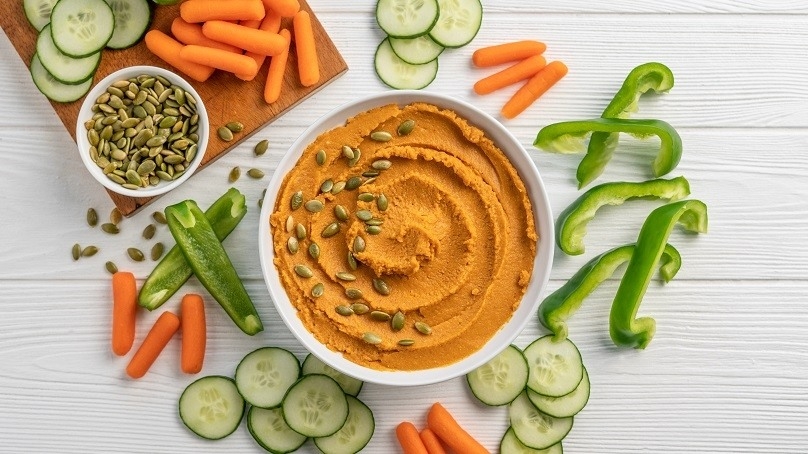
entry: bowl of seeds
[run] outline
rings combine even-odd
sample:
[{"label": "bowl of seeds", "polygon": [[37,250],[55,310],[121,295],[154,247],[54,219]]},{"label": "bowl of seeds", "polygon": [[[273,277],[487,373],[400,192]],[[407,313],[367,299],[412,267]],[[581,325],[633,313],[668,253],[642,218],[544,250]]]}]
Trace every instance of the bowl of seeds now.
[{"label": "bowl of seeds", "polygon": [[194,88],[180,76],[163,68],[148,66],[132,66],[113,72],[95,85],[85,98],[77,117],[76,138],[81,159],[90,173],[108,190],[122,195],[134,197],[152,197],[166,193],[188,179],[200,165],[207,146],[209,134],[208,118],[202,99]]}]

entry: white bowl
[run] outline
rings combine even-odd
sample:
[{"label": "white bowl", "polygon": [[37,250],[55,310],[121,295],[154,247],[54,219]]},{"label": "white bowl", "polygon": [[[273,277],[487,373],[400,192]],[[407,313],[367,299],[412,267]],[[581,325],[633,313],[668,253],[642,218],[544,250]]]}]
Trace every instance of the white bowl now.
[{"label": "white bowl", "polygon": [[[512,343],[528,322],[535,319],[541,294],[548,280],[554,252],[554,230],[548,197],[540,176],[533,162],[517,139],[492,117],[469,104],[450,97],[421,91],[394,91],[367,97],[340,107],[316,121],[295,141],[280,163],[267,188],[260,219],[259,236],[260,260],[265,281],[275,306],[288,328],[307,349],[327,364],[343,373],[364,381],[387,385],[406,386],[430,384],[461,376],[484,364]],[[344,124],[347,119],[361,112],[380,106],[395,103],[403,106],[414,102],[425,102],[452,110],[482,130],[502,149],[516,169],[525,185],[532,204],[535,223],[540,235],[531,278],[521,303],[508,322],[479,350],[458,362],[436,368],[410,371],[385,371],[369,368],[350,361],[337,352],[331,350],[314,337],[298,317],[297,313],[279,279],[278,271],[273,263],[274,253],[269,218],[274,209],[278,192],[284,177],[299,159],[307,145],[322,133]]]},{"label": "white bowl", "polygon": [[[118,194],[133,197],[154,197],[168,192],[186,181],[197,169],[201,163],[207,147],[210,131],[207,113],[203,102],[199,94],[185,79],[174,73],[162,68],[150,66],[133,66],[121,69],[110,74],[95,85],[86,96],[78,113],[76,128],[76,139],[80,156],[85,166],[97,181],[107,189]],[[90,156],[90,145],[84,123],[92,117],[93,113],[91,109],[96,100],[111,85],[116,81],[139,76],[144,74],[153,75],[159,75],[180,87],[194,97],[199,118],[198,129],[197,133],[199,137],[197,154],[180,177],[171,181],[162,181],[157,185],[135,190],[122,187],[105,176],[102,169],[93,162]]]}]

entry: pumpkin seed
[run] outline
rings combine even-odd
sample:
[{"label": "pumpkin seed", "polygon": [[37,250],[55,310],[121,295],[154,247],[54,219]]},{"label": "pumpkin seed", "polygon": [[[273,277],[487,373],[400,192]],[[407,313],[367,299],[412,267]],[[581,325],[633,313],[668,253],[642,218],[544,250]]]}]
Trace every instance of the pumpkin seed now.
[{"label": "pumpkin seed", "polygon": [[88,208],[86,216],[86,220],[89,226],[94,227],[97,225],[98,221],[98,215],[95,209],[93,208]]},{"label": "pumpkin seed", "polygon": [[391,291],[389,285],[383,279],[379,278],[374,278],[372,281],[372,285],[375,290],[380,294],[385,296],[389,295]]},{"label": "pumpkin seed", "polygon": [[295,227],[294,218],[290,215],[289,215],[286,220],[285,225],[285,229],[287,233],[288,233],[292,232]]},{"label": "pumpkin seed", "polygon": [[374,194],[366,192],[362,193],[360,193],[356,198],[360,201],[367,202],[371,202],[375,200],[375,198]]},{"label": "pumpkin seed", "polygon": [[371,165],[372,168],[378,170],[385,170],[389,169],[392,165],[392,162],[388,160],[384,159],[380,159],[373,162]]},{"label": "pumpkin seed", "polygon": [[148,224],[144,229],[142,233],[143,238],[147,240],[151,240],[154,236],[156,232],[156,226],[153,224]]},{"label": "pumpkin seed", "polygon": [[236,166],[237,167],[233,167],[229,173],[228,180],[231,184],[235,182],[240,178],[241,172],[240,168]]},{"label": "pumpkin seed", "polygon": [[327,157],[326,151],[321,149],[316,153],[315,158],[316,162],[318,166],[322,166],[325,164]]},{"label": "pumpkin seed", "polygon": [[345,295],[350,299],[360,299],[363,297],[363,293],[359,289],[353,288],[347,288],[345,291]]},{"label": "pumpkin seed", "polygon": [[299,240],[304,240],[307,236],[307,231],[305,227],[302,223],[298,223],[295,228],[296,232],[296,235]]},{"label": "pumpkin seed", "polygon": [[384,222],[384,220],[380,218],[373,218],[365,222],[366,226],[381,226]]},{"label": "pumpkin seed", "polygon": [[370,134],[370,138],[375,141],[382,142],[387,142],[391,140],[392,140],[392,135],[389,133],[385,131],[375,131]]},{"label": "pumpkin seed", "polygon": [[336,205],[334,208],[334,214],[337,219],[344,222],[348,220],[348,212],[346,208],[344,206],[340,205]]},{"label": "pumpkin seed", "polygon": [[423,322],[419,321],[414,324],[416,330],[425,335],[428,335],[432,333],[432,328],[427,324]]},{"label": "pumpkin seed", "polygon": [[308,252],[312,259],[317,260],[319,259],[320,255],[320,248],[318,244],[314,242],[313,242],[309,245],[308,250]]},{"label": "pumpkin seed", "polygon": [[289,252],[289,253],[293,255],[297,253],[299,249],[299,242],[297,238],[293,236],[287,240],[287,248]]},{"label": "pumpkin seed", "polygon": [[380,171],[378,170],[369,170],[362,173],[363,178],[364,177],[369,177],[367,178],[373,177],[377,177],[380,175]]},{"label": "pumpkin seed", "polygon": [[162,256],[164,251],[164,247],[163,243],[159,242],[155,243],[150,252],[150,257],[152,261],[156,261],[160,259]]},{"label": "pumpkin seed", "polygon": [[373,216],[372,212],[368,210],[360,210],[356,212],[356,217],[362,221],[366,221],[370,220]]},{"label": "pumpkin seed", "polygon": [[354,151],[350,146],[346,145],[345,144],[342,148],[342,153],[345,158],[349,160],[355,159],[354,158]]},{"label": "pumpkin seed", "polygon": [[115,224],[109,223],[105,223],[101,225],[101,229],[106,233],[111,234],[115,234],[119,233],[119,229]]},{"label": "pumpkin seed", "polygon": [[71,254],[73,258],[74,262],[80,258],[82,250],[81,245],[77,243],[75,244],[74,244],[71,250]]},{"label": "pumpkin seed", "polygon": [[297,191],[292,195],[290,203],[291,207],[292,210],[296,210],[302,206],[303,202],[303,192],[301,191]]},{"label": "pumpkin seed", "polygon": [[350,269],[356,271],[359,265],[354,256],[349,250],[347,253],[347,262]]},{"label": "pumpkin seed", "polygon": [[339,305],[335,307],[335,311],[340,315],[345,316],[350,316],[354,314],[353,310],[348,306],[344,305]]},{"label": "pumpkin seed", "polygon": [[316,199],[314,199],[307,201],[304,205],[305,209],[310,212],[314,213],[322,211],[324,207],[324,205],[321,201]]},{"label": "pumpkin seed", "polygon": [[228,142],[232,141],[234,137],[232,131],[226,127],[222,127],[218,128],[217,133],[220,139],[226,142]]},{"label": "pumpkin seed", "polygon": [[350,306],[354,313],[358,315],[362,315],[365,314],[370,311],[369,307],[365,304],[361,303],[355,303]]},{"label": "pumpkin seed", "polygon": [[366,243],[363,237],[357,235],[354,239],[353,244],[353,252],[356,253],[360,253],[365,251],[366,247]]},{"label": "pumpkin seed", "polygon": [[115,263],[111,261],[107,261],[105,264],[105,268],[109,273],[114,275],[114,274],[118,272],[118,268]]},{"label": "pumpkin seed", "polygon": [[265,139],[258,142],[254,148],[254,152],[255,156],[261,156],[265,154],[267,152],[268,148],[268,140]]},{"label": "pumpkin seed", "polygon": [[363,185],[367,185],[372,183],[378,178],[376,177],[370,177],[361,184]]},{"label": "pumpkin seed", "polygon": [[342,191],[346,186],[346,182],[344,181],[339,181],[335,183],[334,184],[330,192],[334,195],[335,195]]},{"label": "pumpkin seed", "polygon": [[402,339],[398,341],[398,345],[403,346],[411,346],[416,342],[412,339]]},{"label": "pumpkin seed", "polygon": [[320,192],[325,193],[326,193],[330,192],[333,187],[334,183],[332,179],[327,179],[321,184],[320,188]]},{"label": "pumpkin seed", "polygon": [[349,167],[351,167],[355,166],[360,159],[361,157],[361,151],[359,148],[355,148],[354,150],[353,148],[354,156],[352,160],[351,158],[348,162]]},{"label": "pumpkin seed", "polygon": [[367,332],[363,334],[363,340],[368,343],[373,345],[377,345],[381,343],[382,339],[376,334],[371,332]]},{"label": "pumpkin seed", "polygon": [[362,177],[357,176],[353,176],[347,180],[345,184],[345,188],[349,190],[353,190],[357,188],[362,185],[363,181]]},{"label": "pumpkin seed", "polygon": [[406,136],[412,132],[416,124],[414,120],[408,119],[401,123],[397,129],[397,134],[400,136]]},{"label": "pumpkin seed", "polygon": [[377,235],[381,233],[381,230],[382,232],[381,226],[373,225],[367,225],[365,229],[366,233],[373,235]]},{"label": "pumpkin seed", "polygon": [[343,281],[354,281],[356,280],[356,276],[351,273],[343,271],[339,272],[338,271],[335,275],[336,278]]},{"label": "pumpkin seed", "polygon": [[259,198],[261,199],[258,199],[257,204],[260,210],[261,207],[262,209],[263,203],[263,198]]},{"label": "pumpkin seed", "polygon": [[394,331],[400,331],[404,327],[405,323],[405,316],[403,312],[397,311],[393,316],[391,320],[391,329]]},{"label": "pumpkin seed", "polygon": [[387,313],[382,311],[375,310],[370,313],[370,317],[375,320],[384,322],[389,321],[391,320],[391,316]]},{"label": "pumpkin seed", "polygon": [[237,121],[231,121],[226,124],[226,128],[233,133],[237,133],[242,132],[244,128],[243,124]]},{"label": "pumpkin seed", "polygon": [[139,262],[144,260],[145,258],[143,252],[136,248],[132,247],[131,247],[127,249],[127,253],[132,260]]},{"label": "pumpkin seed", "polygon": [[308,266],[300,264],[294,266],[294,272],[299,276],[303,278],[310,278],[313,276],[313,272]]},{"label": "pumpkin seed", "polygon": [[318,283],[313,286],[311,290],[311,294],[314,298],[318,298],[321,297],[324,293],[324,286],[322,283]]},{"label": "pumpkin seed", "polygon": [[377,199],[377,208],[382,212],[387,210],[389,206],[389,202],[385,194],[381,193]]},{"label": "pumpkin seed", "polygon": [[259,179],[264,178],[265,174],[262,170],[255,168],[250,168],[247,173],[251,178],[255,179]]},{"label": "pumpkin seed", "polygon": [[322,237],[325,238],[333,237],[335,235],[340,231],[340,227],[338,223],[337,222],[333,222],[325,227],[322,231],[321,234]]}]

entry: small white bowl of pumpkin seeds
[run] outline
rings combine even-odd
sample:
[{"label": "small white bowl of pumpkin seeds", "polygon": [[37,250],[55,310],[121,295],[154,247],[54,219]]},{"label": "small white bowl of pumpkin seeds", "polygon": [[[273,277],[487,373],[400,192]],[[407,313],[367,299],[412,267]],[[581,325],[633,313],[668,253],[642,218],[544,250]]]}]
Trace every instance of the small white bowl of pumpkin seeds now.
[{"label": "small white bowl of pumpkin seeds", "polygon": [[209,126],[207,114],[201,98],[195,89],[179,75],[162,68],[150,66],[132,66],[113,72],[95,85],[87,95],[79,111],[76,128],[76,139],[81,159],[90,173],[107,189],[118,194],[133,197],[152,197],[163,194],[178,186],[195,172],[202,161],[209,139]]}]

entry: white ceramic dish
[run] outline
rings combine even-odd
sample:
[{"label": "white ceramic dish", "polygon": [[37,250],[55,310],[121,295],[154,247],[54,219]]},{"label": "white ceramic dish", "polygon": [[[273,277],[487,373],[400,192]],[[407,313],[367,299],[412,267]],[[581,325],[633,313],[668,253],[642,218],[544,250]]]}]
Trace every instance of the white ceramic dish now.
[{"label": "white ceramic dish", "polygon": [[[183,183],[196,171],[203,159],[207,146],[210,131],[207,113],[203,102],[197,91],[186,80],[174,73],[162,68],[150,66],[133,66],[124,68],[110,74],[95,85],[86,96],[79,111],[76,128],[76,138],[80,156],[86,168],[99,183],[111,191],[123,195],[133,197],[152,197],[166,193]],[[180,87],[195,98],[199,122],[198,133],[199,137],[197,154],[186,169],[184,174],[175,180],[171,181],[162,181],[157,185],[135,190],[122,187],[105,176],[102,170],[93,161],[90,156],[90,145],[84,123],[92,117],[93,113],[91,109],[96,100],[115,81],[139,76],[143,74],[159,75]]]},{"label": "white ceramic dish", "polygon": [[[463,375],[488,361],[510,344],[536,314],[541,294],[548,280],[554,252],[554,231],[549,200],[540,176],[533,162],[517,139],[492,117],[469,104],[446,96],[420,91],[394,91],[371,96],[342,106],[316,121],[295,141],[280,163],[267,188],[260,219],[259,236],[260,260],[265,281],[276,308],[287,326],[301,343],[316,356],[339,371],[364,381],[388,385],[409,386],[436,383]],[[425,102],[453,110],[472,124],[480,128],[504,151],[524,182],[533,206],[534,217],[540,237],[534,262],[534,270],[522,302],[509,321],[478,351],[458,362],[443,367],[413,371],[382,371],[361,366],[344,358],[341,354],[331,350],[317,340],[301,322],[282,285],[276,268],[273,263],[274,253],[269,218],[276,204],[276,198],[283,178],[299,159],[307,145],[323,132],[344,124],[346,119],[371,108],[393,103],[403,106],[413,102]]]}]

